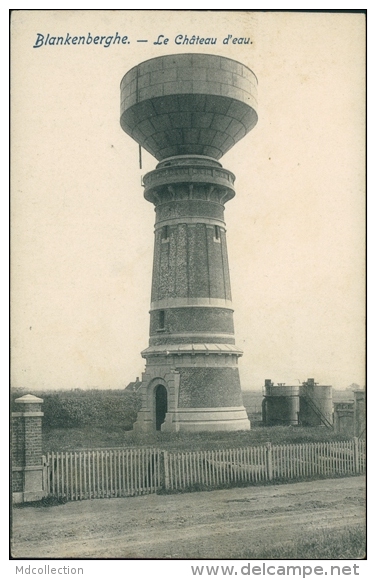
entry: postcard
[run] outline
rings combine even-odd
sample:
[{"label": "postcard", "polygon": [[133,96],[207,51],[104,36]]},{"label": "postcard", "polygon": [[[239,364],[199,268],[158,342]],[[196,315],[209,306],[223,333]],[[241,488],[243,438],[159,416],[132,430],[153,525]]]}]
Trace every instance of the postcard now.
[{"label": "postcard", "polygon": [[[315,560],[353,559],[340,564],[340,574],[357,574],[365,554],[365,12],[214,10],[13,10],[11,17],[11,357],[13,444],[13,518],[12,557],[18,560],[19,574],[78,574],[91,559],[232,560],[234,564],[213,574],[288,574],[275,559],[298,559]],[[212,574],[205,565],[192,567],[190,574]],[[321,560],[319,574],[338,573]]]}]

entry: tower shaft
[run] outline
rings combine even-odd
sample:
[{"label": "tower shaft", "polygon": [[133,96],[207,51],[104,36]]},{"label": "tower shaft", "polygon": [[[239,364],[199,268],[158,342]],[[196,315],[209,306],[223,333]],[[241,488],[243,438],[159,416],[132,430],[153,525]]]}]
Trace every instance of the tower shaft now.
[{"label": "tower shaft", "polygon": [[[149,346],[142,354],[146,361],[146,369],[142,381],[143,406],[138,418],[137,427],[146,430],[162,429],[177,430],[236,430],[249,428],[249,422],[242,401],[237,361],[242,352],[235,346],[232,303],[224,217],[224,203],[234,196],[233,186],[234,176],[213,159],[196,156],[177,156],[160,163],[156,170],[144,177],[145,197],[155,204],[156,215]],[[164,424],[158,425],[157,410],[153,413],[155,385],[166,387],[168,401]]]}]

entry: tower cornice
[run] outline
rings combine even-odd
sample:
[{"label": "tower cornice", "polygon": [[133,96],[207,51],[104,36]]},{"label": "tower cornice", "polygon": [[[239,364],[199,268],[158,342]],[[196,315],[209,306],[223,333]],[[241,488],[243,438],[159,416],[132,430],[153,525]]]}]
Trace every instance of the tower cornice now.
[{"label": "tower cornice", "polygon": [[[143,179],[144,193],[144,198],[158,206],[164,202],[177,200],[202,199],[208,201],[217,202],[223,204],[235,196],[234,184],[235,180],[235,175],[231,172],[219,166],[215,167],[208,164],[204,165],[200,164],[197,159],[192,158],[191,164],[178,164],[171,166],[165,166],[156,169],[146,174]],[[204,187],[197,187],[202,184]]]}]

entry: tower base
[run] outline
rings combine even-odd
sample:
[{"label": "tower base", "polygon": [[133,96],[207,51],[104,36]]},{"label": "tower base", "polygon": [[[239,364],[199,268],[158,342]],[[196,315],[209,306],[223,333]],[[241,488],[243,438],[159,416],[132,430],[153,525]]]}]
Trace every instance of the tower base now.
[{"label": "tower base", "polygon": [[[149,433],[158,431],[165,432],[209,432],[250,430],[250,423],[245,409],[241,402],[241,394],[237,368],[226,369],[222,368],[212,376],[216,369],[197,367],[188,376],[189,380],[188,387],[196,386],[201,395],[209,385],[206,398],[218,401],[218,406],[198,406],[194,404],[188,405],[186,387],[184,381],[187,377],[185,367],[176,368],[165,363],[147,365],[139,391],[141,395],[141,407],[133,428],[135,432]],[[207,383],[211,376],[218,381],[214,386]],[[231,374],[233,378],[232,388],[228,391]],[[222,388],[226,391],[226,396],[219,396]],[[190,401],[199,401],[195,395]],[[230,399],[237,405],[228,404]],[[200,383],[203,378],[207,381]],[[197,356],[199,362],[200,356]]]},{"label": "tower base", "polygon": [[[168,412],[162,425],[160,430],[163,432],[209,432],[250,430],[250,422],[244,407],[234,407],[230,408],[198,408],[180,409],[175,412]],[[153,417],[153,413],[149,410],[144,411],[140,410],[134,428],[134,432],[155,432],[155,427]]]}]

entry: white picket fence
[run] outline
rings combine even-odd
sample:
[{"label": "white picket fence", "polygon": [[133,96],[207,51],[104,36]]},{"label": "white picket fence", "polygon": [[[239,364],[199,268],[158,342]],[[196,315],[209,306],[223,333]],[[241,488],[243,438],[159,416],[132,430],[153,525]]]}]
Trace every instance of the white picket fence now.
[{"label": "white picket fence", "polygon": [[267,447],[249,447],[245,448],[205,451],[181,452],[167,453],[165,465],[165,487],[172,490],[181,490],[189,488],[195,488],[224,486],[244,482],[259,482],[268,480],[267,461]]},{"label": "white picket fence", "polygon": [[319,476],[336,476],[361,473],[365,472],[365,440],[354,439],[350,441],[317,443],[305,444],[275,446],[270,448],[272,456],[271,461],[271,479],[308,478]]},{"label": "white picket fence", "polygon": [[155,492],[162,487],[161,478],[161,451],[154,449],[112,449],[110,450],[95,450],[72,452],[64,452],[48,453],[45,459],[47,488],[49,495],[70,500],[131,496]]},{"label": "white picket fence", "polygon": [[291,445],[267,445],[255,447],[201,451],[173,452],[156,449],[133,449],[135,448],[48,453],[45,459],[45,479],[49,495],[70,500],[132,496],[157,492],[162,489],[174,491],[221,487],[281,480],[308,479],[320,476],[329,477],[365,473],[365,441],[356,439],[349,441],[299,444]]}]

